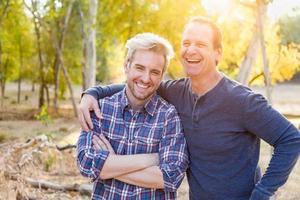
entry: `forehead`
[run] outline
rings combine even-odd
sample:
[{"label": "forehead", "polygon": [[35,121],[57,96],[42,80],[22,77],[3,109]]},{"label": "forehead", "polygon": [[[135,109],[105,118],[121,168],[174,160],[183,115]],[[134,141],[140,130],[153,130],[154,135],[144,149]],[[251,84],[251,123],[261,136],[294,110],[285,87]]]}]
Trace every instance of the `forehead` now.
[{"label": "forehead", "polygon": [[196,40],[203,41],[212,42],[213,40],[213,32],[212,28],[208,25],[204,23],[198,22],[192,22],[188,23],[183,32],[182,39],[183,40],[193,40],[198,41]]},{"label": "forehead", "polygon": [[132,64],[136,65],[140,65],[145,67],[151,69],[163,70],[165,63],[165,59],[163,54],[149,50],[136,50],[136,51],[133,56],[132,60]]}]

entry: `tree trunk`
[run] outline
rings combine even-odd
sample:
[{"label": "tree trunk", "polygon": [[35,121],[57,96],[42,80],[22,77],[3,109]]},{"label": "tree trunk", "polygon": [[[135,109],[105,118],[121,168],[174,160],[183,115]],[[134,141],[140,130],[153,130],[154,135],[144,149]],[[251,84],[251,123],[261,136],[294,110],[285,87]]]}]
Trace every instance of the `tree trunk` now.
[{"label": "tree trunk", "polygon": [[82,91],[86,90],[87,88],[86,83],[85,79],[86,80],[85,70],[87,67],[86,59],[87,45],[87,35],[85,29],[85,24],[84,15],[81,6],[80,1],[77,8],[79,13],[81,24],[81,28],[82,46],[82,62],[81,60],[82,69],[81,74],[82,72]]},{"label": "tree trunk", "polygon": [[[7,0],[6,0],[5,5],[3,7],[2,14],[1,12],[0,19],[0,27],[2,23],[2,21],[8,9],[9,3],[11,1]],[[3,4],[2,0],[1,1],[0,7],[1,5],[2,7],[2,2]]]},{"label": "tree trunk", "polygon": [[7,57],[5,63],[3,66],[2,72],[1,83],[1,107],[3,106],[5,95],[6,78],[8,63],[9,65],[9,60]]},{"label": "tree trunk", "polygon": [[45,86],[44,73],[44,65],[43,61],[41,48],[40,33],[40,25],[38,23],[39,18],[34,18],[34,24],[35,30],[37,41],[38,51],[39,63],[40,69],[39,67],[40,81],[39,98],[39,108],[41,108],[44,104],[44,90]]},{"label": "tree trunk", "polygon": [[252,67],[255,62],[257,56],[259,45],[259,36],[256,29],[255,28],[250,44],[249,44],[247,52],[243,60],[236,80],[245,85],[248,85]]},{"label": "tree trunk", "polygon": [[64,76],[68,86],[68,88],[70,92],[70,98],[72,102],[74,113],[75,117],[77,117],[77,109],[75,101],[72,87],[71,80],[68,74],[67,70],[64,65],[63,58],[63,49],[64,39],[67,27],[72,9],[74,1],[74,0],[69,3],[69,4],[66,16],[65,17],[63,26],[62,30],[62,34],[60,40],[60,42],[58,43],[55,36],[52,31],[50,31],[52,42],[56,51],[57,61],[58,65],[62,68]]},{"label": "tree trunk", "polygon": [[64,75],[66,81],[69,89],[70,95],[70,99],[71,99],[74,112],[75,117],[78,117],[77,109],[75,100],[72,87],[70,78],[69,77],[68,73],[65,67],[64,66],[62,59],[61,61],[61,65]]},{"label": "tree trunk", "polygon": [[33,0],[31,0],[31,4],[32,8],[29,6],[27,4],[25,0],[23,0],[23,2],[26,8],[30,11],[33,16],[34,28],[37,41],[38,54],[39,62],[39,71],[40,79],[39,98],[39,108],[41,108],[44,104],[44,91],[46,83],[45,84],[44,73],[44,65],[42,56],[41,43],[40,39],[41,37],[40,33],[41,23],[41,19],[37,10],[37,2]]},{"label": "tree trunk", "polygon": [[31,90],[33,93],[35,90],[35,83],[36,82],[32,81],[32,85]]},{"label": "tree trunk", "polygon": [[49,88],[47,84],[45,84],[45,88],[44,86],[46,92],[46,96],[47,104],[48,108],[50,105],[50,101]]},{"label": "tree trunk", "polygon": [[[55,60],[54,64],[55,63],[55,89],[54,106],[57,113],[58,110],[58,95],[59,81],[59,77],[61,64],[61,60],[59,57],[64,55],[60,55],[60,53],[63,54],[64,46],[64,40],[65,36],[72,10],[74,2],[74,0],[73,0],[69,3],[66,14],[63,20],[63,23],[61,31],[60,30],[61,34],[59,40],[59,44],[56,46],[55,44],[54,46],[56,50]],[[55,40],[52,42],[57,43],[56,39],[55,38],[53,34],[52,37]],[[59,48],[59,50],[56,49]]]},{"label": "tree trunk", "polygon": [[59,84],[59,80],[60,64],[59,66],[57,55],[55,55],[54,68],[54,100],[53,100],[55,112],[59,111],[58,110],[58,92]]},{"label": "tree trunk", "polygon": [[98,1],[96,0],[90,0],[89,3],[89,13],[87,41],[86,56],[86,64],[87,64],[84,71],[85,85],[88,88],[94,86],[96,81],[96,27],[96,19],[97,15]]},{"label": "tree trunk", "polygon": [[267,6],[262,0],[257,0],[258,8],[257,12],[258,18],[258,26],[260,42],[262,56],[263,62],[263,67],[264,77],[266,89],[266,95],[268,100],[270,104],[272,104],[271,93],[271,79],[269,69],[269,65],[266,50],[264,36],[264,29],[263,18],[265,17]]},{"label": "tree trunk", "polygon": [[17,100],[18,104],[20,103],[21,93],[21,85],[22,77],[23,61],[23,49],[21,41],[21,38],[19,38],[19,63],[20,61],[19,65],[20,63],[19,67],[18,88]]}]

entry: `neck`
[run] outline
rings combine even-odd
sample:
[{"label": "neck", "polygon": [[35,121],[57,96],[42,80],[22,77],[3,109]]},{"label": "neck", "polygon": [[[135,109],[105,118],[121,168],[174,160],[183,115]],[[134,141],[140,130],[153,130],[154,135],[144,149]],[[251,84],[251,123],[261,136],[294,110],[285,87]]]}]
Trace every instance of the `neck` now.
[{"label": "neck", "polygon": [[134,97],[128,90],[129,90],[128,86],[126,86],[125,93],[126,96],[132,109],[135,111],[141,110],[146,103],[146,100],[140,100]]},{"label": "neck", "polygon": [[203,95],[215,87],[223,77],[221,73],[218,71],[213,72],[215,73],[211,73],[207,75],[199,77],[190,77],[191,81],[192,91],[198,95],[201,96]]}]

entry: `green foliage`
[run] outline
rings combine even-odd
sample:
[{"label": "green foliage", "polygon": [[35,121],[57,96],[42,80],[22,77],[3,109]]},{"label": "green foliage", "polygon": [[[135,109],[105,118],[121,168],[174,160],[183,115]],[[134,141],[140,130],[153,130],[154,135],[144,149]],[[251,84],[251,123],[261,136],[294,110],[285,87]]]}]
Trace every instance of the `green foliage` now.
[{"label": "green foliage", "polygon": [[7,138],[7,134],[0,132],[0,143],[2,143],[6,141],[8,137]]},{"label": "green foliage", "polygon": [[35,117],[35,118],[40,121],[45,125],[49,125],[47,124],[52,123],[52,119],[47,110],[47,106],[45,105],[43,105],[41,109],[40,113],[36,114]]},{"label": "green foliage", "polygon": [[51,151],[48,151],[47,153],[47,157],[45,161],[44,162],[44,171],[49,172],[51,168],[55,163],[57,161],[57,157],[55,153]]},{"label": "green foliage", "polygon": [[[191,16],[200,15],[208,15],[198,0],[162,0],[158,1],[130,0],[103,0],[98,2],[98,8],[96,28],[97,72],[97,81],[104,82],[124,82],[123,65],[126,50],[124,46],[127,39],[140,32],[153,32],[166,38],[173,44],[176,54],[167,71],[170,77],[179,78],[184,76],[179,57],[179,53],[182,31],[186,22]],[[39,60],[37,50],[37,42],[34,29],[33,19],[23,3],[32,1],[15,0],[10,2],[9,8],[0,25],[0,43],[2,47],[0,69],[0,77],[10,81],[16,81],[20,75],[25,79],[39,83],[40,81]],[[281,17],[279,24],[280,29],[266,20],[265,32],[266,43],[273,83],[290,79],[293,74],[299,71],[299,52],[300,34],[299,15]],[[220,26],[223,32],[224,44],[224,50],[223,59],[219,66],[221,70],[233,78],[238,74],[239,67],[245,55],[254,30],[255,16],[253,11],[243,6],[236,6],[234,13],[224,16],[211,16]],[[50,88],[54,85],[55,46],[51,34],[59,41],[62,31],[62,26],[70,1],[54,0],[41,1],[32,0],[36,3],[41,20],[41,41],[42,57],[44,61],[44,70],[45,80]],[[82,28],[86,32],[88,28],[89,0],[75,0],[65,37],[63,45],[63,61],[73,84],[78,84],[82,83],[82,65],[84,61],[83,48],[83,35]],[[59,76],[60,81],[59,90],[59,98],[64,100],[67,89],[66,83],[61,69]],[[252,75],[253,77],[262,72],[262,64],[259,60],[255,65]],[[47,114],[39,114],[42,121],[47,121]],[[80,14],[80,7],[83,13],[83,23]],[[21,68],[21,54],[23,58],[23,64]],[[257,83],[263,83],[259,79]]]},{"label": "green foliage", "polygon": [[293,12],[297,13],[296,12],[299,14],[292,16],[286,15],[282,17],[279,19],[280,33],[282,36],[282,41],[281,41],[283,45],[288,45],[292,43],[299,44],[300,44],[300,17],[299,10],[300,12],[300,7],[299,7]]}]

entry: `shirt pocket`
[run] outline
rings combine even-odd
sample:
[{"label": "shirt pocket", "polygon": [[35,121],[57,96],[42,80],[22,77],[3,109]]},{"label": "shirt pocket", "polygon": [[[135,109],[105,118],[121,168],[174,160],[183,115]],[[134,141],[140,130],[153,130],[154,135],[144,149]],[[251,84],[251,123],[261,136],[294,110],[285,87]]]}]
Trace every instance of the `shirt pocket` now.
[{"label": "shirt pocket", "polygon": [[158,153],[159,149],[159,147],[163,132],[163,128],[157,127],[152,127],[154,126],[150,127],[143,127],[135,134],[134,139],[136,146],[136,153]]}]

